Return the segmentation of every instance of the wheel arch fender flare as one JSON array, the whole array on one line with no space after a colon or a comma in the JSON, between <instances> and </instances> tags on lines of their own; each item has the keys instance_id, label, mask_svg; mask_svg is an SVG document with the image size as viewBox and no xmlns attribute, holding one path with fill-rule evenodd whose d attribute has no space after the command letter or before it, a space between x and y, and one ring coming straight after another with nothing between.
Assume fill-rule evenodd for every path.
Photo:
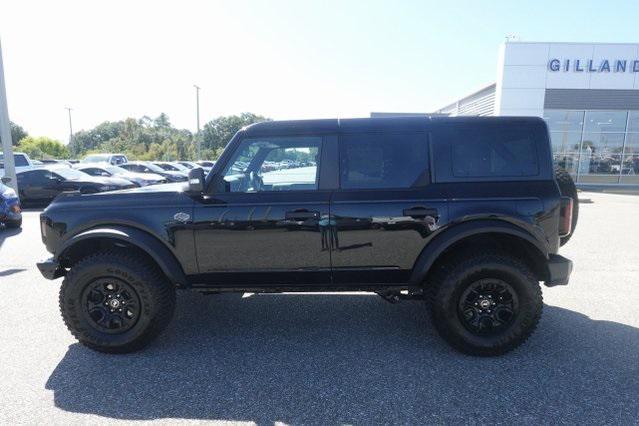
<instances>
[{"instance_id":1,"label":"wheel arch fender flare","mask_svg":"<svg viewBox=\"0 0 639 426\"><path fill-rule=\"evenodd\" d=\"M451 227L447 230L435 237L422 251L415 262L409 281L411 285L419 285L423 282L433 265L444 252L455 244L467 238L484 234L504 234L521 239L533 246L543 258L548 259L548 250L544 243L540 241L529 232L523 228L512 223L500 220L485 220L479 219L462 223Z\"/></svg>"},{"instance_id":2,"label":"wheel arch fender flare","mask_svg":"<svg viewBox=\"0 0 639 426\"><path fill-rule=\"evenodd\" d=\"M157 238L145 231L133 227L121 225L114 225L110 226L101 226L89 229L81 232L64 241L56 251L55 259L59 261L75 247L79 244L91 240L101 240L105 239L118 241L135 247L143 251L152 258L158 266L171 282L179 286L184 287L188 285L188 281L184 272L179 262L173 253Z\"/></svg>"}]
</instances>

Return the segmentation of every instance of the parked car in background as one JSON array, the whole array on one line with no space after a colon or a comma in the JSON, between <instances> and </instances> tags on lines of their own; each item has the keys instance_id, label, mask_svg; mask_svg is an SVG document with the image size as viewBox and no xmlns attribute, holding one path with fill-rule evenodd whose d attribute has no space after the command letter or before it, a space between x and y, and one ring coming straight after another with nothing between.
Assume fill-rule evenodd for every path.
<instances>
[{"instance_id":1,"label":"parked car in background","mask_svg":"<svg viewBox=\"0 0 639 426\"><path fill-rule=\"evenodd\" d=\"M188 175L185 173L174 171L169 171L165 170L158 166L149 162L137 161L135 162L129 162L120 166L125 169L133 172L151 174L156 174L161 176L165 178L170 182L183 182L188 180Z\"/></svg>"},{"instance_id":2,"label":"parked car in background","mask_svg":"<svg viewBox=\"0 0 639 426\"><path fill-rule=\"evenodd\" d=\"M84 163L108 163L112 165L119 165L124 164L128 162L128 160L126 156L122 154L115 154L106 153L102 154L92 154L85 157L81 162Z\"/></svg>"},{"instance_id":3,"label":"parked car in background","mask_svg":"<svg viewBox=\"0 0 639 426\"><path fill-rule=\"evenodd\" d=\"M156 165L164 170L169 171L175 171L187 174L187 176L190 169L177 162L154 162L152 163Z\"/></svg>"},{"instance_id":4,"label":"parked car in background","mask_svg":"<svg viewBox=\"0 0 639 426\"><path fill-rule=\"evenodd\" d=\"M168 182L165 178L157 174L147 173L140 173L132 172L121 167L108 164L102 164L98 163L94 164L81 164L75 165L74 168L95 177L115 177L125 179L140 187Z\"/></svg>"},{"instance_id":5,"label":"parked car in background","mask_svg":"<svg viewBox=\"0 0 639 426\"><path fill-rule=\"evenodd\" d=\"M14 152L14 160L15 168L16 172L33 168L39 165L33 160L25 153L19 152ZM0 176L4 176L4 156L3 152L0 152Z\"/></svg>"},{"instance_id":6,"label":"parked car in background","mask_svg":"<svg viewBox=\"0 0 639 426\"><path fill-rule=\"evenodd\" d=\"M17 173L19 195L23 204L47 204L52 201L55 197L64 192L79 191L86 194L132 188L138 186L127 180L110 177L95 177L74 169L63 167L55 168L41 168L21 171Z\"/></svg>"},{"instance_id":7,"label":"parked car in background","mask_svg":"<svg viewBox=\"0 0 639 426\"><path fill-rule=\"evenodd\" d=\"M210 171L212 167L203 166L194 162L188 161L179 161L177 162L190 170L197 168L202 168L207 175Z\"/></svg>"},{"instance_id":8,"label":"parked car in background","mask_svg":"<svg viewBox=\"0 0 639 426\"><path fill-rule=\"evenodd\" d=\"M21 227L22 219L20 201L15 191L11 188L5 185L9 180L9 178L2 178L0 185L0 224L4 224L4 226L11 228L17 228Z\"/></svg>"},{"instance_id":9,"label":"parked car in background","mask_svg":"<svg viewBox=\"0 0 639 426\"><path fill-rule=\"evenodd\" d=\"M71 165L73 164L66 160L50 159L45 159L41 160L41 163L45 165L58 165L70 167L73 166Z\"/></svg>"},{"instance_id":10,"label":"parked car in background","mask_svg":"<svg viewBox=\"0 0 639 426\"><path fill-rule=\"evenodd\" d=\"M207 168L213 168L214 164L215 166L216 161L210 161L207 160L203 161L197 161L196 163L201 166Z\"/></svg>"}]
</instances>

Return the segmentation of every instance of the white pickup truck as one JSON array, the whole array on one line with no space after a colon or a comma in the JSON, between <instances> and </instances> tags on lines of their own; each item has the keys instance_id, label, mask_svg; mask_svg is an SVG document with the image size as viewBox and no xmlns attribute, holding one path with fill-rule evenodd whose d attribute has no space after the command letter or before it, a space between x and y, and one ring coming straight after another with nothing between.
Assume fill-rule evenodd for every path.
<instances>
[{"instance_id":1,"label":"white pickup truck","mask_svg":"<svg viewBox=\"0 0 639 426\"><path fill-rule=\"evenodd\" d=\"M15 167L16 173L21 172L19 171L26 170L31 168L38 167L29 157L26 153L14 152L14 157ZM3 176L5 174L4 165L4 154L0 151L0 176Z\"/></svg>"}]
</instances>

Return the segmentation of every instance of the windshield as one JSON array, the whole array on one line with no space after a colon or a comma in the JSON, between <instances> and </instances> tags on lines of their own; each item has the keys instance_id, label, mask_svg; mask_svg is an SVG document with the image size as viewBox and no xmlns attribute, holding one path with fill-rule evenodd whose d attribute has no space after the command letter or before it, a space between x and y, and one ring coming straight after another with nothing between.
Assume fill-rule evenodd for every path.
<instances>
[{"instance_id":1,"label":"windshield","mask_svg":"<svg viewBox=\"0 0 639 426\"><path fill-rule=\"evenodd\" d=\"M170 171L177 171L178 169L172 165L171 164L161 163L156 163L154 164L165 170Z\"/></svg>"},{"instance_id":2,"label":"windshield","mask_svg":"<svg viewBox=\"0 0 639 426\"><path fill-rule=\"evenodd\" d=\"M188 171L188 169L185 165L178 163L173 163L169 165L175 169L173 170L182 171Z\"/></svg>"},{"instance_id":3,"label":"windshield","mask_svg":"<svg viewBox=\"0 0 639 426\"><path fill-rule=\"evenodd\" d=\"M104 169L112 174L127 174L131 172L123 168L116 166L105 166Z\"/></svg>"},{"instance_id":4,"label":"windshield","mask_svg":"<svg viewBox=\"0 0 639 426\"><path fill-rule=\"evenodd\" d=\"M54 170L52 170L52 173L56 174L68 180L78 180L85 179L89 176L85 173L78 170L67 168L57 168Z\"/></svg>"},{"instance_id":5,"label":"windshield","mask_svg":"<svg viewBox=\"0 0 639 426\"><path fill-rule=\"evenodd\" d=\"M109 156L107 155L90 155L81 160L84 162L105 162L107 161Z\"/></svg>"},{"instance_id":6,"label":"windshield","mask_svg":"<svg viewBox=\"0 0 639 426\"><path fill-rule=\"evenodd\" d=\"M160 173L164 172L164 170L158 166L154 164L150 163L141 163L145 166L150 170L156 173Z\"/></svg>"}]
</instances>

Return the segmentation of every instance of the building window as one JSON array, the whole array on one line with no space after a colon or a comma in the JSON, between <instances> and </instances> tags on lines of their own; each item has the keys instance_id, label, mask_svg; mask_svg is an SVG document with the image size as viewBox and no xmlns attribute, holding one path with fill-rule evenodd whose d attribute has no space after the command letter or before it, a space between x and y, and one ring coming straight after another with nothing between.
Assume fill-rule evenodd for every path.
<instances>
[{"instance_id":1,"label":"building window","mask_svg":"<svg viewBox=\"0 0 639 426\"><path fill-rule=\"evenodd\" d=\"M639 111L589 111L567 110L545 110L544 116L550 131L554 161L569 172L578 183L613 184L639 184Z\"/></svg>"}]
</instances>

